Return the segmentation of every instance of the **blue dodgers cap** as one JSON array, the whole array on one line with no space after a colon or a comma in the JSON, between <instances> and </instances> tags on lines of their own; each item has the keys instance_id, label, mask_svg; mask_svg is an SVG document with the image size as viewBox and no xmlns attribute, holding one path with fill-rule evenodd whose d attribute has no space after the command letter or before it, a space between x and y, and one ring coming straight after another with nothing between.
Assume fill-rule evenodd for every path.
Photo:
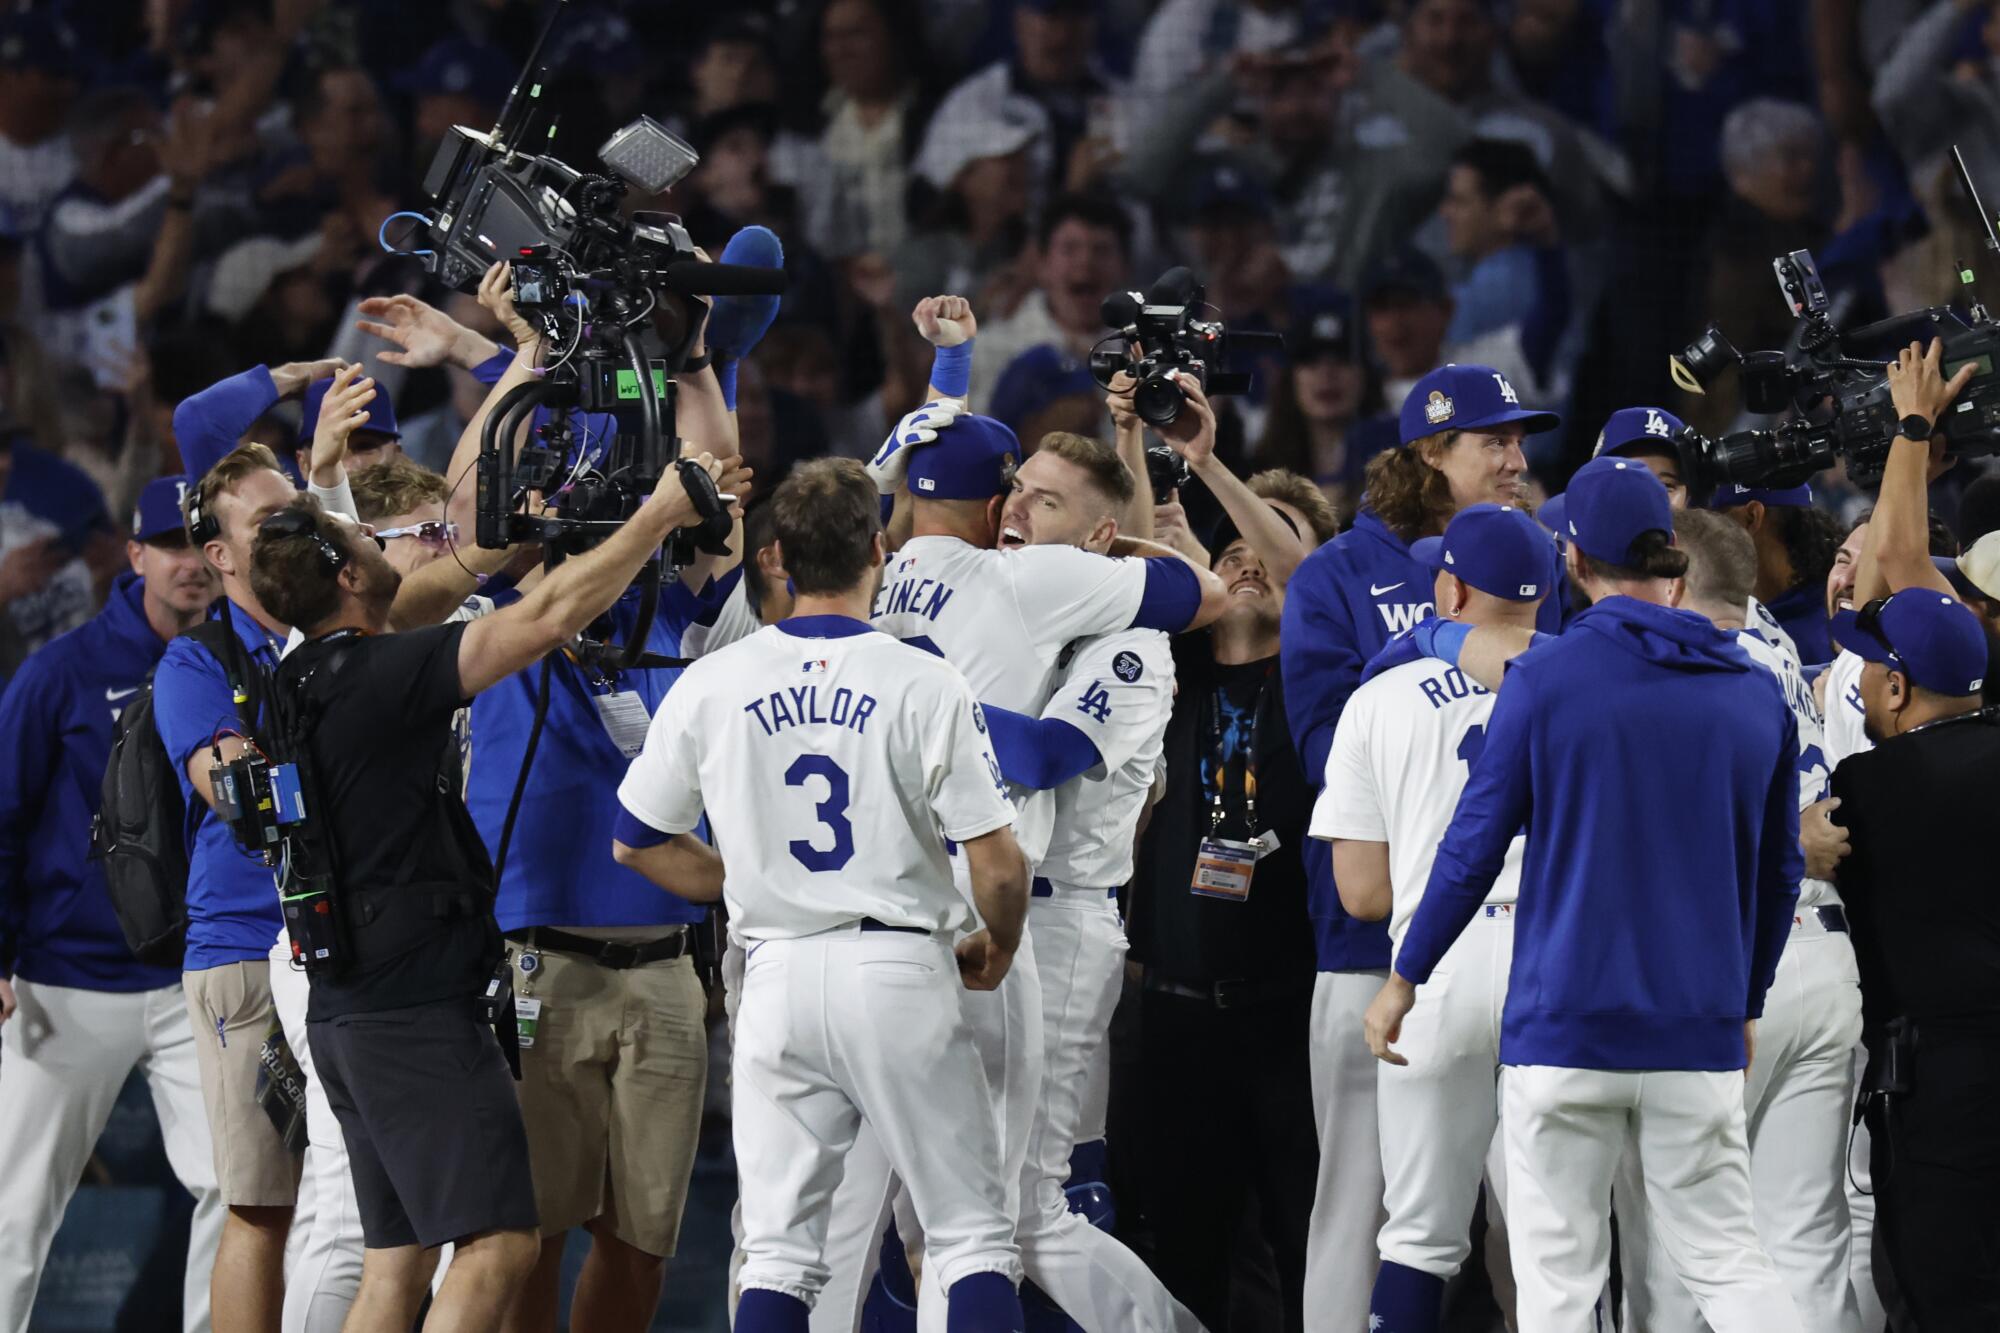
<instances>
[{"instance_id":1,"label":"blue dodgers cap","mask_svg":"<svg viewBox=\"0 0 2000 1333\"><path fill-rule=\"evenodd\" d=\"M135 506L130 534L133 540L147 542L169 535L177 535L185 539L186 531L182 510L182 501L188 489L187 477L178 475L155 478L144 486Z\"/></svg>"},{"instance_id":2,"label":"blue dodgers cap","mask_svg":"<svg viewBox=\"0 0 2000 1333\"><path fill-rule=\"evenodd\" d=\"M1832 619L1832 635L1845 647L1870 662L1881 663L1908 676L1914 684L1939 694L1961 698L1981 692L1988 662L1988 644L1978 616L1962 603L1934 589L1909 588L1855 610L1841 610Z\"/></svg>"},{"instance_id":3,"label":"blue dodgers cap","mask_svg":"<svg viewBox=\"0 0 2000 1333\"><path fill-rule=\"evenodd\" d=\"M1556 428L1561 422L1556 414L1523 408L1516 393L1503 374L1491 366L1447 364L1420 378L1405 397L1399 417L1399 435L1403 444L1446 430L1471 430L1520 422L1530 434Z\"/></svg>"},{"instance_id":4,"label":"blue dodgers cap","mask_svg":"<svg viewBox=\"0 0 2000 1333\"><path fill-rule=\"evenodd\" d=\"M1016 430L1030 417L1059 400L1074 396L1096 397L1101 392L1087 366L1056 346L1044 344L1026 350L1009 363L996 384L990 405L992 417Z\"/></svg>"},{"instance_id":5,"label":"blue dodgers cap","mask_svg":"<svg viewBox=\"0 0 2000 1333\"><path fill-rule=\"evenodd\" d=\"M1802 483L1794 487L1778 488L1748 487L1733 483L1725 483L1718 486L1709 501L1709 507L1717 510L1747 504L1753 501L1762 502L1767 508L1782 507L1810 508L1813 503L1810 485Z\"/></svg>"},{"instance_id":6,"label":"blue dodgers cap","mask_svg":"<svg viewBox=\"0 0 2000 1333\"><path fill-rule=\"evenodd\" d=\"M1671 505L1665 488L1643 463L1616 457L1601 457L1588 462L1573 475L1566 490L1565 514L1568 537L1584 554L1616 566L1628 567L1633 563L1632 546L1643 533L1663 530L1671 543L1674 531Z\"/></svg>"},{"instance_id":7,"label":"blue dodgers cap","mask_svg":"<svg viewBox=\"0 0 2000 1333\"><path fill-rule=\"evenodd\" d=\"M1420 539L1409 548L1413 557L1434 571L1447 570L1480 591L1511 601L1532 601L1546 595L1553 570L1551 537L1525 511L1513 506L1484 503L1468 506L1453 518L1442 536Z\"/></svg>"},{"instance_id":8,"label":"blue dodgers cap","mask_svg":"<svg viewBox=\"0 0 2000 1333\"><path fill-rule=\"evenodd\" d=\"M913 498L921 500L985 500L1005 493L1011 485L1011 473L1021 460L1021 448L1013 430L990 416L962 415L939 432L935 443L914 447L907 469L907 486Z\"/></svg>"},{"instance_id":9,"label":"blue dodgers cap","mask_svg":"<svg viewBox=\"0 0 2000 1333\"><path fill-rule=\"evenodd\" d=\"M376 396L368 403L366 421L356 429L372 431L396 439L401 438L391 398L385 387L378 382ZM301 420L298 438L302 447L309 445L315 430L322 403L333 382L330 377L310 383L303 394Z\"/></svg>"},{"instance_id":10,"label":"blue dodgers cap","mask_svg":"<svg viewBox=\"0 0 2000 1333\"><path fill-rule=\"evenodd\" d=\"M1686 426L1677 415L1661 408L1640 406L1620 409L1608 418L1593 450L1593 457L1629 453L1634 446L1646 446L1679 455L1679 449L1674 439Z\"/></svg>"}]
</instances>

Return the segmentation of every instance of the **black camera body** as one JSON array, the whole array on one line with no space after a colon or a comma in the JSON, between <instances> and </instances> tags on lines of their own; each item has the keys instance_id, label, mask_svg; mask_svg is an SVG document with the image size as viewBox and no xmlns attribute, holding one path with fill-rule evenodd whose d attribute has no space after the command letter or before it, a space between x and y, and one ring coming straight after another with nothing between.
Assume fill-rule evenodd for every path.
<instances>
[{"instance_id":1,"label":"black camera body","mask_svg":"<svg viewBox=\"0 0 2000 1333\"><path fill-rule=\"evenodd\" d=\"M481 439L475 539L484 548L540 543L550 565L591 548L622 526L680 461L675 430L676 376L685 371L705 313L701 296L782 294L783 271L704 262L674 215L623 210L629 186L655 196L667 190L698 163L692 148L644 115L601 144L597 155L612 174L582 173L553 156L523 151L547 78L537 62L567 3L555 4L493 130L484 133L461 125L449 130L427 174L429 249L415 251L441 283L472 292L494 262L511 263L516 309L544 334L545 364L538 379L515 389L489 412ZM729 520L707 477L677 468L705 516L696 528L676 534L673 558L692 559L692 547L725 551ZM626 650L623 665L636 665L650 615Z\"/></svg>"},{"instance_id":2,"label":"black camera body","mask_svg":"<svg viewBox=\"0 0 2000 1333\"><path fill-rule=\"evenodd\" d=\"M1103 322L1117 330L1090 351L1089 368L1098 385L1108 389L1114 376L1123 370L1135 378L1134 409L1143 421L1156 427L1177 421L1186 398L1172 376L1177 371L1195 378L1209 396L1248 392L1252 379L1250 371L1233 369L1236 357L1256 349L1282 350L1282 337L1272 333L1229 333L1220 320L1199 317L1206 306L1204 289L1187 268L1177 267L1164 273L1146 293L1114 292L1100 306Z\"/></svg>"},{"instance_id":3,"label":"black camera body","mask_svg":"<svg viewBox=\"0 0 2000 1333\"><path fill-rule=\"evenodd\" d=\"M1145 450L1145 463L1149 481L1156 503L1164 503L1169 495L1187 485L1192 475L1191 467L1187 460L1168 445L1152 445Z\"/></svg>"},{"instance_id":4,"label":"black camera body","mask_svg":"<svg viewBox=\"0 0 2000 1333\"><path fill-rule=\"evenodd\" d=\"M1793 419L1770 429L1737 431L1713 439L1687 429L1679 442L1692 464L1698 490L1721 483L1795 485L1842 459L1852 480L1866 486L1879 481L1900 425L1887 382L1886 366L1904 346L1942 341L1942 371L1947 379L1968 363L1978 368L1935 428L1956 457L1977 457L2000 451L2000 326L1975 303L1969 322L1950 307L1931 307L1843 333L1828 320L1829 299L1810 252L1800 250L1773 260L1774 273L1798 321L1787 349L1738 353L1713 323L1671 363L1677 384L1696 393L1729 366L1738 368L1747 409L1764 414L1793 410Z\"/></svg>"}]
</instances>

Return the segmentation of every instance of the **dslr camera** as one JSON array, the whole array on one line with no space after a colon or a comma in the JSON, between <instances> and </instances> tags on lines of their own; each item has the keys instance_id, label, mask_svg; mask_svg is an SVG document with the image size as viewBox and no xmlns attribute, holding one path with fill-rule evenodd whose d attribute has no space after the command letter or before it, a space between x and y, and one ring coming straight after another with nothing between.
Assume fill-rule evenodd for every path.
<instances>
[{"instance_id":1,"label":"dslr camera","mask_svg":"<svg viewBox=\"0 0 2000 1333\"><path fill-rule=\"evenodd\" d=\"M1103 300L1100 315L1114 331L1092 349L1088 364L1093 377L1106 390L1121 370L1135 377L1134 408L1142 420L1156 427L1176 422L1186 399L1180 387L1170 376L1175 370L1195 377L1210 396L1248 392L1253 377L1248 369L1236 369L1238 358L1282 350L1282 336L1271 333L1229 332L1218 319L1200 317L1207 307L1204 288L1184 266L1163 273L1147 292L1114 292Z\"/></svg>"}]
</instances>

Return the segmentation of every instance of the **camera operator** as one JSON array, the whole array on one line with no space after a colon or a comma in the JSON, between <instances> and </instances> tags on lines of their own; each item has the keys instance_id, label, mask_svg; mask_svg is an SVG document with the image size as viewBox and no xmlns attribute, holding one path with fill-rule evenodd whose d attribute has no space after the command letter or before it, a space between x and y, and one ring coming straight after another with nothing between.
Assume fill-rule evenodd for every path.
<instances>
[{"instance_id":1,"label":"camera operator","mask_svg":"<svg viewBox=\"0 0 2000 1333\"><path fill-rule=\"evenodd\" d=\"M1212 567L1229 591L1228 609L1205 633L1186 633L1172 640L1177 694L1163 743L1167 785L1140 844L1127 903L1131 958L1145 964L1137 1093L1149 1110L1130 1158L1156 1236L1155 1268L1171 1293L1210 1329L1229 1328L1231 1269L1263 1240L1273 1256L1284 1328L1308 1328L1303 1301L1316 1146L1309 1065L1313 964L1300 853L1313 798L1287 731L1278 662L1283 576L1312 544L1273 504L1240 529L1228 518L1212 539ZM1192 459L1212 456L1214 417L1198 387L1183 384L1188 401L1179 419L1159 432ZM1234 1226L1255 1197L1258 1223L1250 1233ZM1191 1155L1194 1141L1211 1150Z\"/></svg>"},{"instance_id":2,"label":"camera operator","mask_svg":"<svg viewBox=\"0 0 2000 1333\"><path fill-rule=\"evenodd\" d=\"M1988 649L1976 616L1942 592L1914 586L1836 616L1833 632L1867 663L1859 680L1872 750L1848 757L1833 774L1836 815L1852 846L1836 877L1854 924L1869 1065L1862 1090L1871 1136L1877 1236L1916 1325L1926 1330L1990 1329L2000 1322L2000 1221L1992 1202L2000 1190L2000 1125L1990 1112L2000 1088L2000 911L1992 894L1993 868L1986 832L1994 781L2000 777L2000 725L1979 707Z\"/></svg>"},{"instance_id":3,"label":"camera operator","mask_svg":"<svg viewBox=\"0 0 2000 1333\"><path fill-rule=\"evenodd\" d=\"M679 476L666 478L633 518L597 549L567 561L517 604L473 621L389 634L389 613L400 579L372 535L329 517L312 498L295 500L260 523L250 571L257 597L308 637L287 659L274 686L307 720L301 756L319 793L315 835L329 854L350 956L343 968L311 976L308 1027L315 1065L348 1147L367 1246L362 1283L346 1328L403 1331L414 1322L430 1268L424 1250L455 1241L456 1254L426 1321L434 1330L494 1328L539 1253L525 1132L501 1052L479 1016L477 998L502 961L487 859L461 798L452 716L467 700L560 646L609 608L671 531L697 518ZM705 456L698 463L713 477L720 468Z\"/></svg>"}]
</instances>

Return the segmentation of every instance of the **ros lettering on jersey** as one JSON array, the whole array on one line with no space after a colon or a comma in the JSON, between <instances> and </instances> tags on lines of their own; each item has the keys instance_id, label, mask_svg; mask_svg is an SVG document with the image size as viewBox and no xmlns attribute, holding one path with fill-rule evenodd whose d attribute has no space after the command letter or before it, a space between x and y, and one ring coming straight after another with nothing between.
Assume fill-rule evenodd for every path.
<instances>
[{"instance_id":1,"label":"ros lettering on jersey","mask_svg":"<svg viewBox=\"0 0 2000 1333\"><path fill-rule=\"evenodd\" d=\"M865 734L866 724L878 706L874 696L843 687L833 690L829 699L823 700L817 684L777 690L745 704L742 709L756 718L767 737L791 727L803 725L830 725L849 728L858 734Z\"/></svg>"},{"instance_id":2,"label":"ros lettering on jersey","mask_svg":"<svg viewBox=\"0 0 2000 1333\"><path fill-rule=\"evenodd\" d=\"M1446 707L1451 701L1490 694L1486 688L1468 679L1459 668L1452 667L1437 679L1426 678L1417 682L1421 692L1435 710Z\"/></svg>"}]
</instances>

